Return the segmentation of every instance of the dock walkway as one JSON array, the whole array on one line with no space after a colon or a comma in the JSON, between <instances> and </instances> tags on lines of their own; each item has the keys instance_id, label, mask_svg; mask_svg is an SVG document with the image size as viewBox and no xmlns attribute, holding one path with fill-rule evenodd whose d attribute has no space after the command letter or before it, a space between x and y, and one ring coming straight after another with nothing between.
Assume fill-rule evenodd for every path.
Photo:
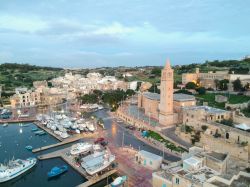
<instances>
[{"instance_id":1,"label":"dock walkway","mask_svg":"<svg viewBox=\"0 0 250 187\"><path fill-rule=\"evenodd\" d=\"M115 169L109 171L104 173L103 175L97 176L92 176L88 175L84 169L80 166L80 167L76 165L74 158L74 157L68 154L70 150L70 148L67 148L63 149L46 154L39 156L38 157L39 160L51 159L59 157L61 158L74 169L81 175L85 178L88 179L87 181L77 186L80 187L85 187L90 186L100 181L117 172Z\"/></svg>"},{"instance_id":2,"label":"dock walkway","mask_svg":"<svg viewBox=\"0 0 250 187\"><path fill-rule=\"evenodd\" d=\"M58 143L45 146L35 149L32 150L33 153L40 152L38 151L42 151L52 148L57 147L59 146L68 144L79 140L80 139L82 138L80 137L71 137L73 138L69 138L63 141Z\"/></svg>"},{"instance_id":3,"label":"dock walkway","mask_svg":"<svg viewBox=\"0 0 250 187\"><path fill-rule=\"evenodd\" d=\"M104 179L113 174L117 172L118 171L114 169L112 170L111 170L107 172L102 175L97 177L93 177L87 181L77 186L78 187L88 187Z\"/></svg>"},{"instance_id":4,"label":"dock walkway","mask_svg":"<svg viewBox=\"0 0 250 187\"><path fill-rule=\"evenodd\" d=\"M48 133L52 136L56 138L57 140L62 141L64 140L59 136L54 133L53 132L51 129L47 128L39 122L35 122L36 125L40 128Z\"/></svg>"},{"instance_id":5,"label":"dock walkway","mask_svg":"<svg viewBox=\"0 0 250 187\"><path fill-rule=\"evenodd\" d=\"M0 124L9 123L21 123L30 122L34 122L37 120L34 118L17 118L13 119L11 118L9 119L0 119Z\"/></svg>"}]
</instances>

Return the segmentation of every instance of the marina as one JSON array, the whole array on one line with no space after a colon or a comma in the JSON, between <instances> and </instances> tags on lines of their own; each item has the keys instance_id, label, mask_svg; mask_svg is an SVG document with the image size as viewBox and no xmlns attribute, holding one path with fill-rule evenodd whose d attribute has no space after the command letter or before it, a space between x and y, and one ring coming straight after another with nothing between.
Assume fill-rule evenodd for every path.
<instances>
[{"instance_id":1,"label":"marina","mask_svg":"<svg viewBox=\"0 0 250 187\"><path fill-rule=\"evenodd\" d=\"M103 181L109 176L118 173L124 175L128 175L124 172L124 168L126 168L126 161L121 159L121 155L125 155L122 152L118 151L117 146L124 146L129 145L135 148L142 147L147 148L145 144L139 141L130 134L125 128L120 128L118 124L113 123L113 119L105 110L101 110L93 113L98 118L102 118L105 126L107 130L103 130L101 127L97 128L95 132L84 132L80 134L74 134L70 137L65 139L58 138L58 137L51 129L46 127L42 122L37 121L36 125L32 124L28 126L24 124L25 125L18 125L18 128L24 132L29 132L34 138L39 139L49 138L53 137L54 143L45 144L41 146L30 144L34 149L31 151L25 151L28 153L38 154L37 157L39 161L38 164L45 162L53 162L58 159L64 161L60 164L53 164L45 173L45 174L54 167L58 165L62 165L67 164L81 177L82 182L81 182L76 185L85 186L96 184L93 186L104 186L103 184L107 185L107 182ZM97 164L102 161L93 157L88 153L90 155L86 155L81 159L90 163L83 166L87 168L82 168L81 164L76 163L75 156L70 154L71 147L69 146L83 140L99 144L105 146L108 144L108 151L110 147L110 149L117 157L117 161L121 167L115 168L110 166L102 171L97 175L92 176L91 171L88 175L88 167L92 167L93 164ZM35 132L43 131L48 134L45 136L36 136ZM136 178L129 175L131 185L132 184L136 184ZM15 125L2 128L7 130ZM166 154L165 156L168 160L170 155ZM63 176L70 174L67 172L62 174ZM122 133L125 133L125 138L123 139ZM29 145L27 142L23 149ZM92 158L94 162L89 162ZM143 170L140 166L138 170ZM132 175L137 175L140 173L135 173ZM95 171L98 171L97 167ZM100 133L102 135L100 138ZM108 177L111 179L112 177ZM65 186L64 184L61 186Z\"/></svg>"},{"instance_id":2,"label":"marina","mask_svg":"<svg viewBox=\"0 0 250 187\"><path fill-rule=\"evenodd\" d=\"M35 157L39 156L40 152L34 153L24 148L29 145L33 147L33 148L42 147L59 143L58 140L48 134L49 135L43 136L35 136L33 132L32 133L32 128L36 128L36 124L29 123L30 125L26 127L19 126L19 122L18 124L13 123L7 127L0 126L0 163L5 164L10 160L15 159L26 159L30 157ZM64 173L60 176L50 180L48 180L47 175L48 171L55 166L58 166L66 164L65 161L59 158L41 161L38 160L35 166L30 169L23 174L7 182L1 183L0 187L16 187L39 186L53 187L56 186L69 187L73 187L79 185L87 180L71 167L68 168L68 172ZM61 148L58 147L52 147L53 150ZM61 147L68 146L66 145L61 145ZM47 150L43 150L44 154Z\"/></svg>"},{"instance_id":3,"label":"marina","mask_svg":"<svg viewBox=\"0 0 250 187\"><path fill-rule=\"evenodd\" d=\"M76 165L75 160L74 162L74 157L68 154L69 153L71 148L67 148L63 149L46 154L38 156L38 159L41 160L45 160L49 159L58 158L58 157L62 159L73 168L82 176L87 179L89 180L78 186L81 187L90 186L102 180L115 173L116 173L116 170L107 168L109 170L103 174L96 176L90 176L83 168Z\"/></svg>"}]
</instances>

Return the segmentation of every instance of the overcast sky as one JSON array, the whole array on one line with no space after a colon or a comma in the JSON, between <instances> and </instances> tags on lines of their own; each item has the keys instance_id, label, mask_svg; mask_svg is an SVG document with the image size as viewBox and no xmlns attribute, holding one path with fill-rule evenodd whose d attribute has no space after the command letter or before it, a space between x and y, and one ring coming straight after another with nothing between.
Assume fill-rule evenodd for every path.
<instances>
[{"instance_id":1,"label":"overcast sky","mask_svg":"<svg viewBox=\"0 0 250 187\"><path fill-rule=\"evenodd\" d=\"M172 64L202 63L206 60L225 59L238 59L250 53L250 1L246 0L153 0L38 0L0 0L0 63L9 62L27 63L39 65L66 67L83 67L116 66L125 65L129 66L152 65L164 65L166 58L170 59Z\"/></svg>"}]
</instances>

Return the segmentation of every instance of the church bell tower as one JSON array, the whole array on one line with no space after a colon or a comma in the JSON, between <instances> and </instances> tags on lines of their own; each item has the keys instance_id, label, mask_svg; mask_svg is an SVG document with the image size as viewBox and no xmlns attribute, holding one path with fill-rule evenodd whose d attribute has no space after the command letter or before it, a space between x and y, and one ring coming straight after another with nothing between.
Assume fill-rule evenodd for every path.
<instances>
[{"instance_id":1,"label":"church bell tower","mask_svg":"<svg viewBox=\"0 0 250 187\"><path fill-rule=\"evenodd\" d=\"M167 60L166 64L161 74L161 83L160 88L161 92L160 95L159 114L159 122L164 125L167 125L174 124L173 105L173 86L174 82L173 73L174 73L172 68L171 67L170 62L171 61Z\"/></svg>"}]
</instances>

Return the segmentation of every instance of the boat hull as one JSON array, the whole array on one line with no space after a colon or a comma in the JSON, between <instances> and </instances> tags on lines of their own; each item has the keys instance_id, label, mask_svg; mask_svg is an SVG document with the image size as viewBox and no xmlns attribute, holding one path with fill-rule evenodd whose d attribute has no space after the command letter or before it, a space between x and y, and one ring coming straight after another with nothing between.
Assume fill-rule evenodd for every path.
<instances>
[{"instance_id":1,"label":"boat hull","mask_svg":"<svg viewBox=\"0 0 250 187\"><path fill-rule=\"evenodd\" d=\"M19 176L24 173L30 169L35 166L37 161L34 161L32 164L23 169L16 173L11 175L4 178L0 178L0 183L3 183L11 180Z\"/></svg>"}]
</instances>

